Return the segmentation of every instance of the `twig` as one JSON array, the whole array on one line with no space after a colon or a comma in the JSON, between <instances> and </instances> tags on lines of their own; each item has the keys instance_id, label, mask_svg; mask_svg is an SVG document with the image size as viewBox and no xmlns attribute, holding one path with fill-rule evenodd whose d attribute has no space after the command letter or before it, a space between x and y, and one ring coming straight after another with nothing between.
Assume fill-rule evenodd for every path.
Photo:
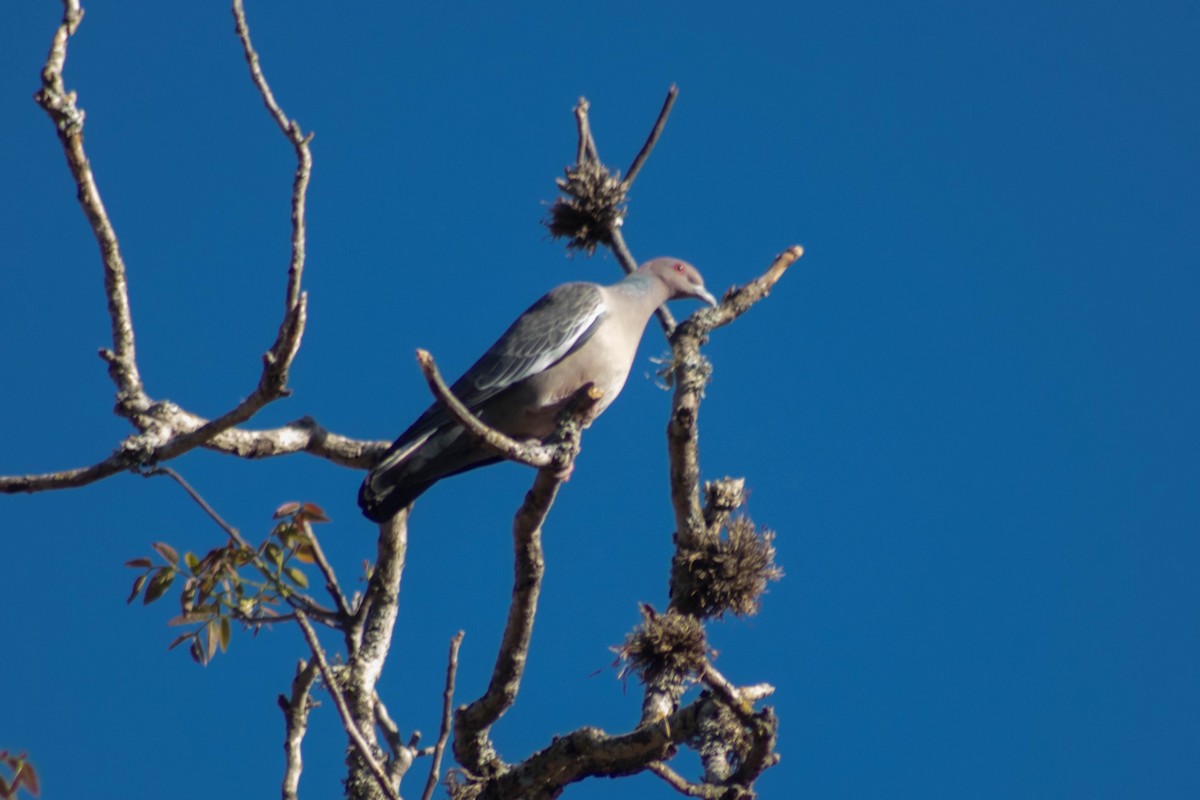
<instances>
[{"instance_id":1,"label":"twig","mask_svg":"<svg viewBox=\"0 0 1200 800\"><path fill-rule=\"evenodd\" d=\"M134 331L129 301L125 266L116 232L108 216L83 145L84 112L77 107L75 93L66 91L63 79L69 37L74 35L84 15L78 0L63 0L64 13L42 71L42 85L35 98L54 124L76 187L78 200L99 247L104 273L104 282L113 346L100 352L109 365L109 374L117 389L117 404L122 414L134 419L150 405L137 367Z\"/></svg>"},{"instance_id":2,"label":"twig","mask_svg":"<svg viewBox=\"0 0 1200 800\"><path fill-rule=\"evenodd\" d=\"M153 435L139 433L129 437L108 457L94 465L46 473L0 477L0 494L29 493L74 488L90 484L143 464L167 460L161 447L176 432L191 433L208 424L207 420L169 403L155 403L135 421L153 430ZM216 434L210 441L192 443L218 452L249 459L257 459L304 452L346 467L366 468L374 464L391 444L387 441L358 440L328 432L312 418L305 417L278 428L267 430L228 429ZM183 454L177 446L169 454L173 459Z\"/></svg>"},{"instance_id":3,"label":"twig","mask_svg":"<svg viewBox=\"0 0 1200 800\"><path fill-rule=\"evenodd\" d=\"M490 728L515 701L526 664L541 582L545 569L541 538L541 530L561 484L569 474L580 448L580 436L583 425L601 395L589 383L576 393L558 414L556 432L547 442L553 447L554 456L550 464L540 469L513 522L514 580L510 606L489 685L481 697L457 710L454 717L454 752L459 763L471 773L483 773L486 765L500 763L490 739Z\"/></svg>"},{"instance_id":4,"label":"twig","mask_svg":"<svg viewBox=\"0 0 1200 800\"><path fill-rule=\"evenodd\" d=\"M678 93L674 84L670 89L663 107L654 126L630 168L630 172L621 183L622 194L628 191L636 175L641 169L661 134ZM586 99L581 97L575 108L575 114L579 139L576 163L581 166L587 160L599 163L599 157L588 119L590 105ZM639 266L624 240L619 219L606 227L605 236L606 243L626 274L633 273ZM665 334L669 337L676 324L673 316L664 304L657 309L655 313Z\"/></svg>"},{"instance_id":5,"label":"twig","mask_svg":"<svg viewBox=\"0 0 1200 800\"><path fill-rule=\"evenodd\" d=\"M374 698L375 720L379 727L383 730L385 738L394 756L398 756L405 747L399 727L391 717L385 705L377 692Z\"/></svg>"},{"instance_id":6,"label":"twig","mask_svg":"<svg viewBox=\"0 0 1200 800\"><path fill-rule=\"evenodd\" d=\"M442 378L430 353L422 349L417 349L417 358L421 369L434 395L469 433L508 459L537 468L545 467L551 463L552 455L550 448L535 442L520 442L492 428L477 418L450 390Z\"/></svg>"},{"instance_id":7,"label":"twig","mask_svg":"<svg viewBox=\"0 0 1200 800\"><path fill-rule=\"evenodd\" d=\"M459 649L464 635L464 631L459 631L450 641L445 689L443 695L443 711L439 734L433 753L433 759L422 796L422 800L431 800L439 779L441 763L445 747L450 731L452 719L452 708Z\"/></svg>"},{"instance_id":8,"label":"twig","mask_svg":"<svg viewBox=\"0 0 1200 800\"><path fill-rule=\"evenodd\" d=\"M584 97L580 97L574 110L578 132L578 140L576 164L581 165L588 160L599 161L598 152L590 128L588 117L589 103Z\"/></svg>"},{"instance_id":9,"label":"twig","mask_svg":"<svg viewBox=\"0 0 1200 800\"><path fill-rule=\"evenodd\" d=\"M238 530L224 520L208 502L176 471L169 467L159 466L141 472L144 477L166 476L175 481L227 535L234 542L242 549L254 553L253 562L262 574L274 584L281 586L266 564ZM307 595L288 587L284 596L287 603L295 609L297 613L307 612L324 624L331 625L332 619L338 617L338 612L320 604ZM239 615L238 619L249 624L277 623L289 618L285 615L273 617L269 620L260 620Z\"/></svg>"},{"instance_id":10,"label":"twig","mask_svg":"<svg viewBox=\"0 0 1200 800\"><path fill-rule=\"evenodd\" d=\"M32 493L38 491L57 490L81 487L98 481L129 469L132 464L125 453L118 451L110 457L94 465L48 473L16 476L0 476L0 494Z\"/></svg>"},{"instance_id":11,"label":"twig","mask_svg":"<svg viewBox=\"0 0 1200 800\"><path fill-rule=\"evenodd\" d=\"M298 664L295 677L292 682L290 698L281 694L277 700L285 718L285 770L282 786L282 800L297 800L299 782L303 764L301 744L306 731L309 711L313 704L310 695L311 688L318 671L316 662L307 662L301 659Z\"/></svg>"},{"instance_id":12,"label":"twig","mask_svg":"<svg viewBox=\"0 0 1200 800\"><path fill-rule=\"evenodd\" d=\"M305 521L304 525L308 538L308 543L311 548L314 560L325 579L327 591L336 604L339 614L344 620L348 620L353 614L341 589L332 565L327 559L311 526Z\"/></svg>"},{"instance_id":13,"label":"twig","mask_svg":"<svg viewBox=\"0 0 1200 800\"><path fill-rule=\"evenodd\" d=\"M321 646L314 630L303 613L297 612L297 621L315 659L327 690L334 701L345 730L348 736L377 782L382 792L392 800L400 800L400 796L375 757L370 746L357 726L337 681L328 664Z\"/></svg>"},{"instance_id":14,"label":"twig","mask_svg":"<svg viewBox=\"0 0 1200 800\"><path fill-rule=\"evenodd\" d=\"M161 466L146 470L142 473L145 477L164 476L168 477L175 481L230 538L243 549L250 551L255 550L241 535L239 531L224 520L216 511L180 474L170 467Z\"/></svg>"},{"instance_id":15,"label":"twig","mask_svg":"<svg viewBox=\"0 0 1200 800\"><path fill-rule=\"evenodd\" d=\"M654 761L647 765L648 770L661 778L678 791L687 796L705 798L709 800L716 800L725 794L727 788L712 785L700 784L695 784L688 781L662 761Z\"/></svg>"},{"instance_id":16,"label":"twig","mask_svg":"<svg viewBox=\"0 0 1200 800\"><path fill-rule=\"evenodd\" d=\"M728 291L717 308L699 310L678 326L672 335L674 393L668 431L671 495L676 518L676 528L682 544L696 545L707 535L699 495L699 460L697 434L699 405L708 380L708 367L700 352L700 347L712 330L731 322L768 294L787 268L803 254L803 247L793 246L779 255L763 275L742 287Z\"/></svg>"},{"instance_id":17,"label":"twig","mask_svg":"<svg viewBox=\"0 0 1200 800\"><path fill-rule=\"evenodd\" d=\"M140 433L125 440L114 454L90 466L39 474L0 477L0 494L71 488L89 484L130 468L173 459L200 445L249 459L303 451L349 466L370 466L388 443L361 442L327 433L309 418L271 431L236 431L233 427L250 419L261 407L287 394L287 374L299 348L306 317L306 295L300 290L305 256L305 201L312 165L310 135L304 135L295 121L289 122L271 94L251 43L241 0L233 0L233 15L252 78L272 116L291 143L298 157L291 198L292 249L285 295L285 313L274 343L264 356L263 370L255 390L228 412L210 420L191 414L168 402L154 403L146 393L138 368L125 265L115 231L105 209L83 143L84 112L77 106L75 94L65 90L63 75L69 38L75 33L84 15L78 0L63 0L64 11L42 71L41 87L34 98L54 123L69 169L76 184L78 200L100 249L113 344L100 352L117 390L117 413L131 421Z\"/></svg>"},{"instance_id":18,"label":"twig","mask_svg":"<svg viewBox=\"0 0 1200 800\"><path fill-rule=\"evenodd\" d=\"M554 500L561 482L550 469L539 470L533 484L515 518L513 526L514 556L514 582L508 615L489 685L482 697L456 710L454 751L457 759L470 772L483 773L485 764L497 759L490 737L490 728L515 701L526 663L545 565L541 541L541 526Z\"/></svg>"},{"instance_id":19,"label":"twig","mask_svg":"<svg viewBox=\"0 0 1200 800\"><path fill-rule=\"evenodd\" d=\"M398 726L391 717L377 691L374 695L374 717L392 754L387 770L389 778L398 785L418 754L414 747L420 736L419 731L414 731L409 744L405 744Z\"/></svg>"},{"instance_id":20,"label":"twig","mask_svg":"<svg viewBox=\"0 0 1200 800\"><path fill-rule=\"evenodd\" d=\"M300 290L305 258L305 200L312 169L312 159L309 144L313 134L303 134L297 121L289 121L276 102L261 69L258 56L252 45L242 0L233 0L232 9L237 34L241 42L252 80L258 89L269 112L293 146L297 160L291 200L292 234L291 241L292 249L285 295L285 312L274 343L263 357L263 370L255 390L231 410L203 425L199 429L179 437L164 449L163 458L171 458L176 449L183 452L211 438L217 433L246 421L267 404L288 394L287 380L290 367L298 351L306 322L306 294Z\"/></svg>"},{"instance_id":21,"label":"twig","mask_svg":"<svg viewBox=\"0 0 1200 800\"><path fill-rule=\"evenodd\" d=\"M626 191L630 188L661 135L674 104L678 96L678 89L676 85L672 84L668 92L657 120L646 141L629 168L623 180L623 184Z\"/></svg>"}]
</instances>

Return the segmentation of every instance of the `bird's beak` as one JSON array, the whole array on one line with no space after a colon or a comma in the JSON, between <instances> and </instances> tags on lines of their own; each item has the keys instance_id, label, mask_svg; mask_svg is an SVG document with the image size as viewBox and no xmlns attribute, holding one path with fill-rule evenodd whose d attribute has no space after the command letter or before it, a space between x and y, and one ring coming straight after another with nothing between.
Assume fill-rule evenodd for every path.
<instances>
[{"instance_id":1,"label":"bird's beak","mask_svg":"<svg viewBox=\"0 0 1200 800\"><path fill-rule=\"evenodd\" d=\"M697 299L701 300L713 307L717 306L718 302L714 296L702 286L698 286L693 288L693 296Z\"/></svg>"}]
</instances>

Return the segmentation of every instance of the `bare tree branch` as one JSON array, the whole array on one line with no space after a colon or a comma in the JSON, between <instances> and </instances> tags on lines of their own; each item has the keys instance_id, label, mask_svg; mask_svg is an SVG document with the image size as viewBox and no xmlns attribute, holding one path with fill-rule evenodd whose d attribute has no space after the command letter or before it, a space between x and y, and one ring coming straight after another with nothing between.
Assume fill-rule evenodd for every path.
<instances>
[{"instance_id":1,"label":"bare tree branch","mask_svg":"<svg viewBox=\"0 0 1200 800\"><path fill-rule=\"evenodd\" d=\"M606 201L614 210L623 204L625 196L662 133L678 93L677 87L671 85L660 114L646 141L631 165L629 174L621 181L616 195ZM576 170L591 169L606 176L608 172L599 159L598 152L590 127L588 116L590 105L586 99L581 97L575 108L578 136ZM602 224L604 228L603 235L596 237L609 246L621 267L628 274L638 269L638 263L625 242L622 231L623 219L622 214L612 213L599 216L592 222ZM664 331L669 337L676 324L673 316L664 304L655 313Z\"/></svg>"},{"instance_id":2,"label":"bare tree branch","mask_svg":"<svg viewBox=\"0 0 1200 800\"><path fill-rule=\"evenodd\" d=\"M393 754L393 765L399 760L401 752L406 749L399 727L392 718L381 698L376 692L374 706L376 723L381 730L388 745ZM389 775L394 780L399 780L399 775L389 768ZM414 732L414 737L420 738L418 734Z\"/></svg>"},{"instance_id":3,"label":"bare tree branch","mask_svg":"<svg viewBox=\"0 0 1200 800\"><path fill-rule=\"evenodd\" d=\"M654 761L647 765L647 769L661 778L678 791L686 796L705 798L709 800L719 800L725 793L725 788L704 784L695 784L688 781L663 762L659 761Z\"/></svg>"},{"instance_id":4,"label":"bare tree branch","mask_svg":"<svg viewBox=\"0 0 1200 800\"><path fill-rule=\"evenodd\" d=\"M344 628L348 659L345 675L345 695L359 736L366 742L371 753L380 753L374 726L378 707L376 689L390 646L399 607L399 594L407 550L407 528L408 510L404 509L379 526L377 559L368 579L367 588L357 610ZM370 796L366 783L375 770L366 756L353 752L346 758L350 771L347 781L347 797ZM401 776L411 762L412 752L396 752L395 771Z\"/></svg>"},{"instance_id":5,"label":"bare tree branch","mask_svg":"<svg viewBox=\"0 0 1200 800\"><path fill-rule=\"evenodd\" d=\"M311 548L314 560L325 579L327 591L335 603L341 622L348 621L353 614L342 591L331 563L328 560L309 522L305 518L303 525L308 538L308 544Z\"/></svg>"},{"instance_id":6,"label":"bare tree branch","mask_svg":"<svg viewBox=\"0 0 1200 800\"><path fill-rule=\"evenodd\" d=\"M46 473L15 476L0 476L0 494L28 493L81 487L142 465L165 460L157 444L168 440L177 431L192 432L207 424L207 420L169 403L156 403L140 417L155 434L131 434L109 457L91 466ZM243 458L257 459L304 452L346 467L367 468L377 461L391 443L383 440L358 440L328 432L312 418L305 417L279 428L267 430L228 429L216 434L211 441L194 443L215 451ZM175 458L183 453L172 451Z\"/></svg>"},{"instance_id":7,"label":"bare tree branch","mask_svg":"<svg viewBox=\"0 0 1200 800\"><path fill-rule=\"evenodd\" d=\"M298 788L303 765L301 744L307 729L308 713L314 704L310 692L318 671L316 662L301 659L298 664L295 677L292 682L290 697L280 694L277 700L285 718L285 769L281 792L282 800L298 800Z\"/></svg>"},{"instance_id":8,"label":"bare tree branch","mask_svg":"<svg viewBox=\"0 0 1200 800\"><path fill-rule=\"evenodd\" d=\"M99 247L104 273L104 284L111 326L112 348L100 352L109 365L109 373L117 388L117 405L122 414L134 419L150 405L137 367L134 331L128 296L126 269L115 230L108 216L83 145L84 111L77 106L75 93L66 91L63 79L69 37L74 35L84 15L78 0L63 0L64 15L56 33L42 72L42 85L35 98L54 124L76 187L78 200Z\"/></svg>"},{"instance_id":9,"label":"bare tree branch","mask_svg":"<svg viewBox=\"0 0 1200 800\"><path fill-rule=\"evenodd\" d=\"M441 763L452 722L453 697L458 661L458 653L464 635L464 631L459 631L450 641L445 689L443 695L443 710L438 739L434 748L432 762L421 800L431 800L439 779Z\"/></svg>"},{"instance_id":10,"label":"bare tree branch","mask_svg":"<svg viewBox=\"0 0 1200 800\"><path fill-rule=\"evenodd\" d=\"M446 408L449 413L473 436L506 458L536 468L541 468L551 464L553 449L535 441L520 442L492 428L477 418L450 390L442 378L430 353L422 349L417 349L417 358L421 369L434 395Z\"/></svg>"},{"instance_id":11,"label":"bare tree branch","mask_svg":"<svg viewBox=\"0 0 1200 800\"><path fill-rule=\"evenodd\" d=\"M454 719L454 751L456 759L469 771L477 774L494 771L500 763L490 739L490 728L515 702L526 663L544 568L544 560L541 542L541 529L563 480L569 474L580 447L580 432L600 396L590 384L579 391L559 414L556 432L547 442L555 447L555 461L540 470L513 521L514 563L514 583L509 611L490 682L483 696L457 710Z\"/></svg>"},{"instance_id":12,"label":"bare tree branch","mask_svg":"<svg viewBox=\"0 0 1200 800\"><path fill-rule=\"evenodd\" d=\"M284 315L274 342L263 358L263 369L255 389L229 411L211 420L194 415L169 402L154 402L146 393L138 367L125 267L116 233L105 209L83 143L84 112L77 107L75 94L65 90L63 78L68 39L75 33L84 15L78 0L63 0L64 16L54 36L35 99L54 123L84 212L100 250L113 345L101 351L117 390L116 412L131 421L140 433L126 439L112 455L88 467L19 476L0 476L0 494L71 488L94 482L130 468L173 459L200 445L249 459L306 451L346 466L369 466L387 443L362 442L331 434L308 418L271 431L237 431L234 427L252 418L265 405L288 394L287 376L300 345L306 321L306 294L300 289L305 259L305 200L312 167L311 134L303 134L297 122L288 120L271 93L250 40L242 0L233 0L234 23L254 82L268 110L295 150L297 161L291 197L292 232Z\"/></svg>"},{"instance_id":13,"label":"bare tree branch","mask_svg":"<svg viewBox=\"0 0 1200 800\"><path fill-rule=\"evenodd\" d=\"M676 85L672 84L668 91L667 96L657 119L646 141L629 168L623 180L623 185L626 191L630 188L661 135L674 104L678 96L678 89Z\"/></svg>"},{"instance_id":14,"label":"bare tree branch","mask_svg":"<svg viewBox=\"0 0 1200 800\"><path fill-rule=\"evenodd\" d=\"M697 431L699 405L709 377L709 366L700 353L700 347L711 331L730 322L766 296L788 267L803 254L803 247L793 246L777 256L764 275L739 288L729 290L717 308L699 310L678 326L671 336L673 354L672 375L675 388L668 430L671 491L678 535L683 543L696 543L707 534L699 497L699 461Z\"/></svg>"},{"instance_id":15,"label":"bare tree branch","mask_svg":"<svg viewBox=\"0 0 1200 800\"><path fill-rule=\"evenodd\" d=\"M376 781L381 791L392 800L400 800L398 791L384 771L376 756L377 747L373 748L361 731L341 690L337 678L332 672L316 634L303 612L297 612L297 621L316 662L327 690L334 701L345 730L354 747Z\"/></svg>"}]
</instances>

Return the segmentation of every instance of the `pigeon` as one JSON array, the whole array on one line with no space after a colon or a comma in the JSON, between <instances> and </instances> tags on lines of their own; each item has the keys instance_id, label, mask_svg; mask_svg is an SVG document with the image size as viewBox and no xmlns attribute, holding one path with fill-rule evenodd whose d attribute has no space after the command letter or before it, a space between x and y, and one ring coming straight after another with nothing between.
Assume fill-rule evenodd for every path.
<instances>
[{"instance_id":1,"label":"pigeon","mask_svg":"<svg viewBox=\"0 0 1200 800\"><path fill-rule=\"evenodd\" d=\"M566 283L550 291L526 310L490 348L450 387L453 394L484 423L513 438L543 440L555 430L557 412L575 393L590 382L601 394L591 414L598 416L623 388L647 323L658 307L669 300L694 298L716 307L717 301L705 288L701 274L690 264L677 258L661 257L650 260L618 282L607 286L585 282ZM440 402L433 403L395 441L363 481L357 500L366 518L379 523L389 519L441 479L501 461L502 457L463 428Z\"/></svg>"}]
</instances>

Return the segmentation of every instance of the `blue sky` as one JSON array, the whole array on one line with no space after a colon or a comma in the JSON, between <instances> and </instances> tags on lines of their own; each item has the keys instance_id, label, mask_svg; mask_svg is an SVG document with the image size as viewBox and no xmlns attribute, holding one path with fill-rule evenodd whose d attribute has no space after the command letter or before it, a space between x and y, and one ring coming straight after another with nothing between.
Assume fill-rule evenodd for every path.
<instances>
[{"instance_id":1,"label":"blue sky","mask_svg":"<svg viewBox=\"0 0 1200 800\"><path fill-rule=\"evenodd\" d=\"M687 257L717 292L758 275L776 252L798 242L808 251L767 300L709 344L716 373L701 415L704 476L746 475L753 519L775 530L785 579L772 587L759 617L711 625L719 666L735 683L775 683L783 761L758 783L763 797L1196 797L1200 791L1200 377L1195 350L1200 339L1200 11L1191 3L743 3L703 12L692 4L249 4L253 34L278 101L316 137L309 203L309 324L288 398L260 415L264 427L311 413L333 431L371 439L395 436L430 401L411 354L425 346L455 375L541 292L568 279L615 280L611 258L569 260L538 224L576 147L572 104L586 94L602 158L622 169L636 152L671 82L682 92L666 133L635 187L625 233L635 255ZM125 607L131 573L120 565L161 539L202 551L221 535L173 484L124 475L75 492L3 498L5 641L0 747L29 750L49 796L205 797L274 795L280 778L282 722L275 704L304 645L289 628L244 637L206 670L166 647L171 607ZM278 322L287 259L291 155L250 85L225 5L94 1L70 49L65 80L87 112L86 146L126 255L142 371L150 393L206 415L223 411L251 389ZM59 469L99 461L127 432L96 349L109 344L99 261L50 124L30 98L59 13L56 2L6 3L0 13L0 213L6 233L0 279L0 412L7 421L0 474ZM665 605L671 526L663 432L669 401L649 377L666 344L651 327L624 394L594 427L546 530L548 572L523 694L496 731L501 754L514 760L582 723L621 731L635 722L641 693L616 681L610 650L638 620L638 602ZM509 596L509 521L532 475L508 464L441 483L416 505L395 646L381 688L402 728L435 733L448 638L464 628L459 698L477 695L487 678ZM360 474L301 455L255 464L198 452L173 464L237 527L261 537L281 501L314 500L332 515L323 544L348 583L375 540L353 503ZM305 796L337 793L343 740L329 702L316 713L306 749ZM569 798L677 796L656 777L572 786Z\"/></svg>"}]
</instances>

